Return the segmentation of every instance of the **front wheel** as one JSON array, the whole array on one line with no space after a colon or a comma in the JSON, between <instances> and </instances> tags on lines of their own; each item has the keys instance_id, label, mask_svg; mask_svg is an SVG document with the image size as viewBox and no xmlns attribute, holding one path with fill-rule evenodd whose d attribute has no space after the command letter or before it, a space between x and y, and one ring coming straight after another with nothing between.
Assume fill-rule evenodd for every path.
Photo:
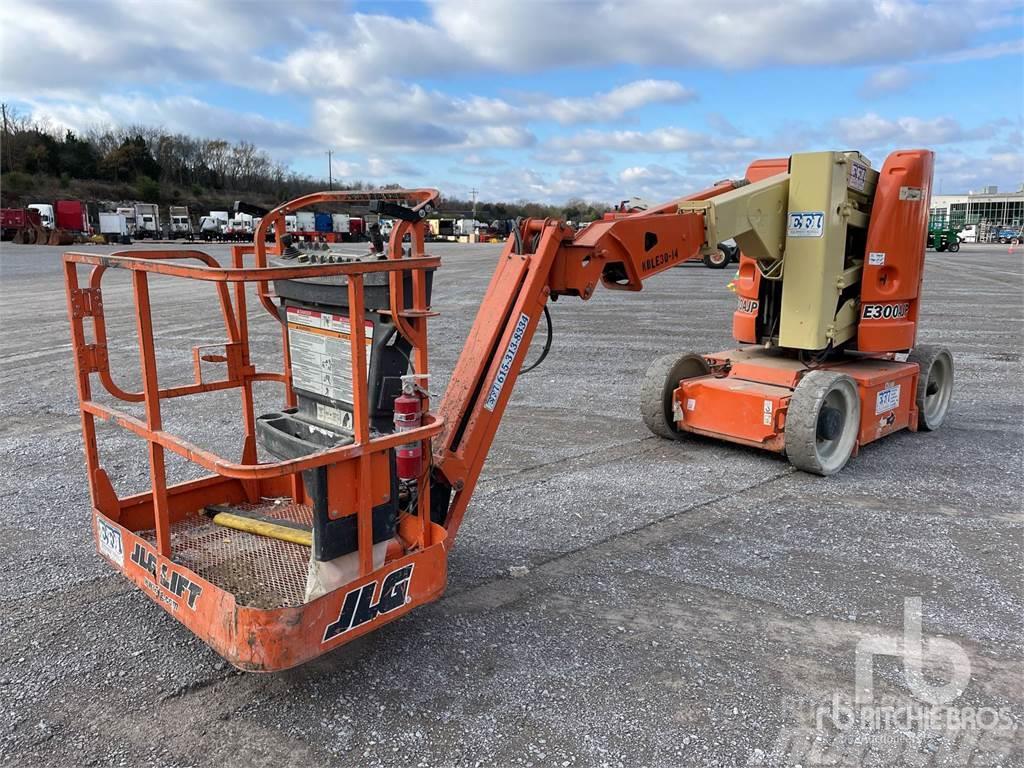
<instances>
[{"instance_id":1,"label":"front wheel","mask_svg":"<svg viewBox=\"0 0 1024 768\"><path fill-rule=\"evenodd\" d=\"M683 355L673 354L665 355L652 362L648 368L641 387L640 408L644 423L653 434L666 439L677 439L681 436L674 417L673 400L673 393L682 380L706 375L711 371L707 362L701 355L692 353Z\"/></svg>"},{"instance_id":2,"label":"front wheel","mask_svg":"<svg viewBox=\"0 0 1024 768\"><path fill-rule=\"evenodd\" d=\"M950 351L943 347L928 345L919 345L912 350L908 357L908 362L917 363L920 369L915 397L915 401L918 412L918 429L926 431L937 430L945 420L951 399L954 381L954 365Z\"/></svg>"},{"instance_id":3,"label":"front wheel","mask_svg":"<svg viewBox=\"0 0 1024 768\"><path fill-rule=\"evenodd\" d=\"M841 470L849 459L855 446L860 424L860 400L856 383L848 375L826 370L811 370L800 380L790 399L785 424L785 451L791 463L800 470L828 477Z\"/></svg>"},{"instance_id":4,"label":"front wheel","mask_svg":"<svg viewBox=\"0 0 1024 768\"><path fill-rule=\"evenodd\" d=\"M947 250L952 253L957 253L960 249L960 245L959 240L955 242L951 242L948 246Z\"/></svg>"}]
</instances>

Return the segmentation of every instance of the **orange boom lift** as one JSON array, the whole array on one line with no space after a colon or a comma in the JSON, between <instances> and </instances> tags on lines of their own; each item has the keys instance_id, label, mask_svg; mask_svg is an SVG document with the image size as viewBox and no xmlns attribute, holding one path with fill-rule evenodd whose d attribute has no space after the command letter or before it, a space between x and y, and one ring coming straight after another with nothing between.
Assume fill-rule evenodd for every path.
<instances>
[{"instance_id":1,"label":"orange boom lift","mask_svg":"<svg viewBox=\"0 0 1024 768\"><path fill-rule=\"evenodd\" d=\"M733 327L739 349L704 355L670 355L653 363L642 385L641 412L650 429L667 438L704 434L785 454L797 467L824 475L838 471L861 446L899 429L937 428L944 417L952 389L952 360L946 350L915 347L933 156L924 150L892 153L879 172L856 152L811 153L753 163L744 177L649 210L594 223L577 234L560 220L522 220L505 245L447 390L436 412L429 407L427 331L433 278L441 260L425 254L425 216L439 198L435 189L316 193L281 205L264 217L251 245L233 246L230 267L199 251L124 251L108 256L66 252L64 266L96 540L99 552L149 596L239 669L270 671L290 668L346 643L443 594L447 558L547 300L568 296L589 300L598 287L639 292L645 280L734 237L742 250ZM214 284L225 329L225 343L193 349L194 379L168 387L158 380L149 287L151 274ZM326 250L297 251L283 234L285 215L318 204L365 204L396 221L384 255L358 258ZM239 390L243 417L240 459L223 458L164 429L160 407L165 400L230 389ZM131 272L143 389L125 392L109 370L101 279L109 268ZM141 437L148 447L152 489L120 498L99 459L96 419L113 422ZM277 371L258 370L249 355L248 286L282 329L283 366ZM164 467L167 450L209 471L202 479L168 486ZM256 416L252 384L275 381L285 389L280 411ZM141 418L93 399L96 384L116 399L142 405Z\"/></svg>"}]
</instances>

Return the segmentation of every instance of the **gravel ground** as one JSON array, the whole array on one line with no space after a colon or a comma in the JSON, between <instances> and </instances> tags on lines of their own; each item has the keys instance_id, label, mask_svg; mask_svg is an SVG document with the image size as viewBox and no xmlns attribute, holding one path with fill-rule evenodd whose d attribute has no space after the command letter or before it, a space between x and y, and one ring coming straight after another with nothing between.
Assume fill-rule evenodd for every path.
<instances>
[{"instance_id":1,"label":"gravel ground","mask_svg":"<svg viewBox=\"0 0 1024 768\"><path fill-rule=\"evenodd\" d=\"M566 299L552 306L556 343L544 366L520 380L453 552L446 598L299 669L275 675L239 674L101 561L92 546L59 248L3 246L0 257L3 292L0 409L0 593L7 617L0 638L0 762L6 765L300 766L317 764L459 766L1022 765L1022 647L1022 297L1022 257L1001 247L966 246L957 254L928 254L921 340L950 346L957 364L957 389L948 423L936 433L901 433L868 447L838 476L826 480L796 472L781 458L702 439L672 444L649 436L638 416L638 383L649 361L669 351L727 349L733 296L724 287L732 274L689 264L653 280L642 294L600 292L588 304ZM903 638L905 598L921 597L927 683L938 687L955 676L940 640L964 651L970 678L947 707L965 726L927 729L908 722L853 729L839 710L853 698L855 648L865 637ZM437 277L431 351L435 391L442 391L489 278L499 247L439 245L431 249L446 260ZM162 383L189 379L191 345L221 340L211 299L168 278L153 285ZM164 420L200 444L231 455L238 450L235 401L214 396L177 403ZM117 304L130 296L123 275L111 273L104 296L111 339L111 363L127 387L138 382L132 318ZM101 429L102 457L121 495L145 488L148 468L140 443L118 429ZM874 657L874 704L921 711L896 656ZM253 341L257 362L273 367L278 334L254 309ZM171 480L195 476L192 467L173 461ZM272 410L277 392L260 391L260 410Z\"/></svg>"}]
</instances>

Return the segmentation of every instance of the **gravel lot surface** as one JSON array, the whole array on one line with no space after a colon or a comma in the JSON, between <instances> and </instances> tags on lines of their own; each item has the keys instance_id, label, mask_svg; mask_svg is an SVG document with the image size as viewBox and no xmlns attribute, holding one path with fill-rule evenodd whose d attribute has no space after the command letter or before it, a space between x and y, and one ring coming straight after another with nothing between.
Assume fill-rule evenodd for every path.
<instances>
[{"instance_id":1,"label":"gravel lot surface","mask_svg":"<svg viewBox=\"0 0 1024 768\"><path fill-rule=\"evenodd\" d=\"M825 479L795 472L783 458L703 439L672 443L651 437L638 416L639 382L650 360L669 351L728 349L733 295L724 288L732 273L690 264L658 277L640 294L601 291L589 302L563 300L552 306L556 341L547 362L519 382L450 560L448 595L354 644L288 673L239 674L102 561L93 549L59 248L5 245L0 250L0 361L0 597L6 610L0 640L0 763L7 765L223 766L388 765L459 766L1022 765L1022 516L1024 277L1021 255L1002 247L966 246L957 254L928 254L920 341L948 345L956 361L956 390L948 423L936 433L901 433L866 447L839 476ZM954 678L949 643L966 653L970 680L945 709L961 717L991 709L1000 722L979 716L961 728L917 728L914 721L856 729L840 709L853 700L856 644L873 636L903 641L905 598L921 598L926 682L934 688ZM430 249L445 260L435 282L431 389L442 392L501 247L440 244ZM157 279L153 289L162 384L190 379L190 346L222 340L212 296L170 279ZM238 452L236 397L189 398L165 412L165 426L226 455ZM125 275L111 273L103 296L111 337L111 364L126 386L138 384L138 359ZM149 469L141 443L117 428L101 429L102 458L122 495L144 489ZM897 656L874 656L874 704L921 712ZM254 308L253 342L258 362L274 365L279 334ZM270 385L259 394L262 411L274 409L278 395ZM171 480L196 476L183 462L170 462Z\"/></svg>"}]
</instances>

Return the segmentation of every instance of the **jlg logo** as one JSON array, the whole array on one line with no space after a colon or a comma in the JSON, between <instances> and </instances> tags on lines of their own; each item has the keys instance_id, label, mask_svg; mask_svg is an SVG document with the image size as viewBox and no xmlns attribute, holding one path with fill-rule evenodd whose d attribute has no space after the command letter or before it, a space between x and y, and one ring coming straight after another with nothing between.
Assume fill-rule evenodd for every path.
<instances>
[{"instance_id":1,"label":"jlg logo","mask_svg":"<svg viewBox=\"0 0 1024 768\"><path fill-rule=\"evenodd\" d=\"M359 626L371 621L380 615L392 612L409 602L408 592L414 565L409 564L388 574L381 583L377 603L372 603L378 582L372 582L347 592L338 620L326 628L322 642L326 642Z\"/></svg>"},{"instance_id":2,"label":"jlg logo","mask_svg":"<svg viewBox=\"0 0 1024 768\"><path fill-rule=\"evenodd\" d=\"M180 599L185 599L189 608L194 610L196 603L202 592L202 587L176 571L172 570L165 564L160 564L158 568L156 555L148 550L136 541L130 559L135 563L147 571L159 582L159 586ZM156 583L153 590L159 592Z\"/></svg>"}]
</instances>

